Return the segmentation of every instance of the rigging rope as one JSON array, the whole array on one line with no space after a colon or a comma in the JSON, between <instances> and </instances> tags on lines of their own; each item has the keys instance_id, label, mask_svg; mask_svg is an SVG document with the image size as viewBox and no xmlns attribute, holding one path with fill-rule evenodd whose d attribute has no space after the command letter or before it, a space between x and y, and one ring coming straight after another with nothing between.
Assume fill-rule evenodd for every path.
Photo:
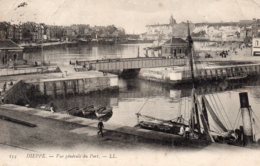
<instances>
[{"instance_id":1,"label":"rigging rope","mask_svg":"<svg viewBox=\"0 0 260 166\"><path fill-rule=\"evenodd\" d=\"M213 99L217 108L220 113L219 113L222 117L226 124L226 126L228 127L228 123L227 123L227 120L228 120L227 117L226 117L222 114L221 108L218 105L214 95L212 94ZM232 126L230 122L230 127L232 128ZM226 119L227 119L227 120Z\"/></svg>"},{"instance_id":2,"label":"rigging rope","mask_svg":"<svg viewBox=\"0 0 260 166\"><path fill-rule=\"evenodd\" d=\"M232 128L234 130L239 122L240 119L242 117L238 115L241 114L241 108L240 108L237 114L234 125Z\"/></svg>"},{"instance_id":3,"label":"rigging rope","mask_svg":"<svg viewBox=\"0 0 260 166\"><path fill-rule=\"evenodd\" d=\"M248 108L253 112L253 114L258 121L259 123L260 121L258 117L257 117L255 113L251 108L252 107Z\"/></svg>"},{"instance_id":4,"label":"rigging rope","mask_svg":"<svg viewBox=\"0 0 260 166\"><path fill-rule=\"evenodd\" d=\"M178 117L182 116L181 115L182 109L182 99L180 99L179 106Z\"/></svg>"},{"instance_id":5,"label":"rigging rope","mask_svg":"<svg viewBox=\"0 0 260 166\"><path fill-rule=\"evenodd\" d=\"M216 114L216 110L219 110L216 108L214 103L213 100L215 99L211 99L211 95L210 93L209 98L213 108L215 111ZM217 111L218 116L222 116L221 119L222 117L223 121L227 127L227 122L225 120L222 114L218 114L220 113ZM212 96L213 96L213 95L212 94Z\"/></svg>"},{"instance_id":6,"label":"rigging rope","mask_svg":"<svg viewBox=\"0 0 260 166\"><path fill-rule=\"evenodd\" d=\"M232 124L229 118L228 117L228 116L224 107L218 95L218 93L216 93L217 98L220 103L221 106L224 113L231 128L232 128Z\"/></svg>"},{"instance_id":7,"label":"rigging rope","mask_svg":"<svg viewBox=\"0 0 260 166\"><path fill-rule=\"evenodd\" d=\"M255 126L259 129L258 130L256 133L255 131L255 135L259 133L260 133L260 128L258 124L254 122ZM251 108L250 106L251 111L252 111L254 116L258 121L259 122L260 122L258 117L257 117L255 113Z\"/></svg>"},{"instance_id":8,"label":"rigging rope","mask_svg":"<svg viewBox=\"0 0 260 166\"><path fill-rule=\"evenodd\" d=\"M184 115L183 115L185 119L186 117L186 112L187 114L186 109L187 109L186 104L186 102L187 100L185 96L184 101Z\"/></svg>"},{"instance_id":9,"label":"rigging rope","mask_svg":"<svg viewBox=\"0 0 260 166\"><path fill-rule=\"evenodd\" d=\"M141 108L139 109L138 114L139 114L147 102L149 98L147 98L145 102L143 104Z\"/></svg>"}]
</instances>

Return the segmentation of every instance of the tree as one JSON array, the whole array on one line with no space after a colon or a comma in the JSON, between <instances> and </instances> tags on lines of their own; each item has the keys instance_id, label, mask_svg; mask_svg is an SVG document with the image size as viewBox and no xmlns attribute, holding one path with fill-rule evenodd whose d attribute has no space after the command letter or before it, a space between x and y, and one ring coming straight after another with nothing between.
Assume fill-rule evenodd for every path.
<instances>
[{"instance_id":1,"label":"tree","mask_svg":"<svg viewBox=\"0 0 260 166\"><path fill-rule=\"evenodd\" d=\"M1 31L5 34L1 34L4 36L1 36L1 38L8 39L8 30L11 25L9 22L0 22L0 31Z\"/></svg>"}]
</instances>

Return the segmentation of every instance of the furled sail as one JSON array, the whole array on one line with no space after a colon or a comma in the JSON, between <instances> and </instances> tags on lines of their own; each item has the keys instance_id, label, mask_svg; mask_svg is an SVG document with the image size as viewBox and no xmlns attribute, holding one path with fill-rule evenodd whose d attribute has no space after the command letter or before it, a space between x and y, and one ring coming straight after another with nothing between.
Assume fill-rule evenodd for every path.
<instances>
[{"instance_id":1,"label":"furled sail","mask_svg":"<svg viewBox=\"0 0 260 166\"><path fill-rule=\"evenodd\" d=\"M212 118L219 127L225 132L229 131L227 129L220 120L210 105L208 101L205 96L202 96L202 100L204 100L205 104L205 106L209 109L207 109L209 112Z\"/></svg>"}]
</instances>

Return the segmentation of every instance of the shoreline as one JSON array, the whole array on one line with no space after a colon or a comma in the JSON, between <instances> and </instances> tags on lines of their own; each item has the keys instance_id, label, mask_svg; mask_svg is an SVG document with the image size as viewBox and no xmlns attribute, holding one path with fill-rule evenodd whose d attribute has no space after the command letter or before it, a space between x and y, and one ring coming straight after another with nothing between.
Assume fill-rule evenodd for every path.
<instances>
[{"instance_id":1,"label":"shoreline","mask_svg":"<svg viewBox=\"0 0 260 166\"><path fill-rule=\"evenodd\" d=\"M96 45L109 45L126 44L144 44L149 43L147 44L151 44L154 42L148 41L126 41L111 43L105 43L91 42L72 41L71 41L66 41L68 42L55 42L37 43L32 43L18 44L19 46L24 48L25 50L30 49L36 49L47 48L58 46L66 46L83 45L91 45L89 46Z\"/></svg>"}]
</instances>

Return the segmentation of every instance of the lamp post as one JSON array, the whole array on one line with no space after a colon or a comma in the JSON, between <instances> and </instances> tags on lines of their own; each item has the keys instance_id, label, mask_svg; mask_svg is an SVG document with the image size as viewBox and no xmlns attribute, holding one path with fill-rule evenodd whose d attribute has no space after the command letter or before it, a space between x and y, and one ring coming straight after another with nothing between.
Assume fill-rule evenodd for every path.
<instances>
[{"instance_id":1,"label":"lamp post","mask_svg":"<svg viewBox=\"0 0 260 166\"><path fill-rule=\"evenodd\" d=\"M42 63L41 61L42 67L44 65L45 61L44 55L43 52L43 45L44 35L43 30L44 32L44 28L41 24L40 26L41 34L40 32L41 38L41 55Z\"/></svg>"}]
</instances>

